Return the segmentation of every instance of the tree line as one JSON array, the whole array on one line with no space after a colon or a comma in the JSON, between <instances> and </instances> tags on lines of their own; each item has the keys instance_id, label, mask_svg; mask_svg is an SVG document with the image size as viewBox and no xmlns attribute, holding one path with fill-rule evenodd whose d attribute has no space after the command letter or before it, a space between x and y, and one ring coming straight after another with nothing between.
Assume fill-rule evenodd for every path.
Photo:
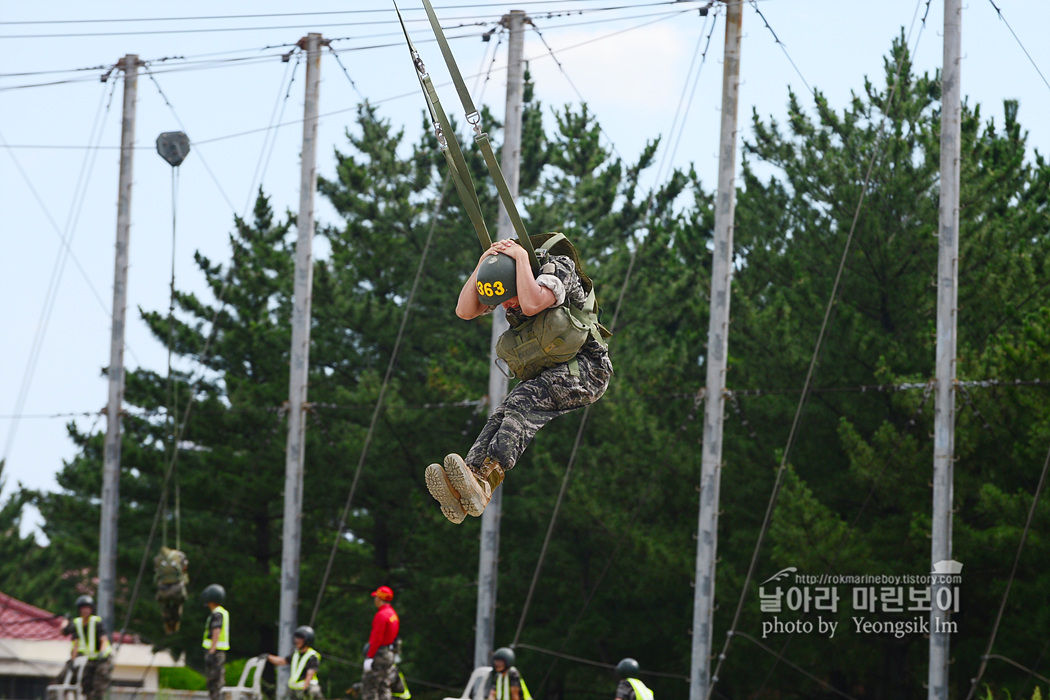
<instances>
[{"instance_id":1,"label":"tree line","mask_svg":"<svg viewBox=\"0 0 1050 700\"><path fill-rule=\"evenodd\" d=\"M759 582L787 566L808 574L922 575L929 571L933 405L927 388L933 373L937 252L940 77L914 72L902 39L896 39L878 79L867 79L844 107L789 91L785 120L753 114L743 144L737 208L717 577L716 651L743 595L739 630L785 656L783 661L743 636L734 639L714 690L720 698L832 698L826 684L857 698L924 698L927 637L856 632L847 587L837 611L820 613L839 624L836 636L763 634ZM393 586L402 622L406 676L458 691L472 670L479 520L447 524L422 484L423 467L471 444L486 417L489 322L462 323L454 316L455 297L479 255L468 218L454 195L442 196L446 168L426 123L417 143L364 103L318 188L340 217L317 225L331 252L315 261L299 617L305 623L320 599L315 625L327 697L339 697L356 679L373 609L368 593L381 583ZM550 652L611 664L633 655L659 697L688 693L708 301L714 193L690 168L643 188L660 142L655 138L632 163L612 156L587 105L551 109L535 100L529 85L523 121L521 203L530 232L562 231L574 242L597 286L606 324L616 318L611 350L616 376L590 415L516 653L533 695L553 699L613 693L612 673ZM142 310L141 318L182 361L173 375L143 367L128 372L121 483L118 621L127 617L134 590L149 535L173 452L173 426L190 412L168 488L180 493L181 546L189 555L192 593L181 632L165 638L147 577L130 613L130 630L201 665L199 591L210 582L227 587L235 658L276 650L295 215L275 211L261 189L251 218L234 220L227 263L195 256L209 294L177 291L174 320L163 310ZM965 694L988 642L1050 442L1050 364L1050 165L1027 147L1017 102L1006 102L994 117L969 102L963 108L957 419L953 552L964 565L957 631L951 639L953 693ZM16 490L0 511L0 590L45 608L65 611L96 571L103 435L68 425L79 454L58 473L58 492ZM580 421L576 413L543 429L504 484L497 622L499 645L514 637ZM1050 508L1038 503L994 651L1036 671L1045 662ZM839 261L862 191L865 197L799 432L751 586L742 589ZM347 520L338 527L404 314L408 323ZM1031 693L1028 675L993 660L985 677L992 688ZM488 221L495 221L497 197L479 153L466 153ZM27 505L39 509L46 546L18 531ZM447 691L418 684L411 691L421 699L444 697ZM163 512L170 547L174 524L173 491ZM406 303L425 252L417 294ZM336 563L320 590L333 545Z\"/></svg>"}]
</instances>

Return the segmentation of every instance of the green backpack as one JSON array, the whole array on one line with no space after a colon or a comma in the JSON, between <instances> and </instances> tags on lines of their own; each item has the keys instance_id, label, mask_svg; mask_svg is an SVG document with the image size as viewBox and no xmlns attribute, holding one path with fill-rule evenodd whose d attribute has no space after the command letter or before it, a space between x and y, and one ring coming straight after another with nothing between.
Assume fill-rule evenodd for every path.
<instances>
[{"instance_id":1,"label":"green backpack","mask_svg":"<svg viewBox=\"0 0 1050 700\"><path fill-rule=\"evenodd\" d=\"M496 354L506 365L512 375L522 380L532 379L544 370L559 364L570 363L570 370L574 376L578 376L578 366L572 362L586 341L591 337L603 347L607 347L606 339L612 335L598 320L600 310L594 293L593 283L582 269L577 251L562 233L547 233L530 236L535 250L545 250L548 254L568 256L573 262L587 296L582 310L571 305L567 298L562 305L547 309L503 333L496 342Z\"/></svg>"}]
</instances>

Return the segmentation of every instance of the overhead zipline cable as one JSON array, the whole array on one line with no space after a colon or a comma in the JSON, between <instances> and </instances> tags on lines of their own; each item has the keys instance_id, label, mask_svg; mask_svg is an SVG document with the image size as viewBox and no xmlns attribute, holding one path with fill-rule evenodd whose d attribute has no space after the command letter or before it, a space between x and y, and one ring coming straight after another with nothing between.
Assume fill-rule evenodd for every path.
<instances>
[{"instance_id":1,"label":"overhead zipline cable","mask_svg":"<svg viewBox=\"0 0 1050 700\"><path fill-rule=\"evenodd\" d=\"M384 407L384 399L399 353L404 333L411 311L412 304L420 281L434 233L442 212L449 185L452 180L451 174L444 178L438 199L433 212L431 224L412 286L405 304L405 309L388 365L373 412L360 457L342 513L311 616L310 625L312 626L317 616L327 584L360 476L370 448L378 418ZM353 84L348 72L346 77Z\"/></svg>"},{"instance_id":2,"label":"overhead zipline cable","mask_svg":"<svg viewBox=\"0 0 1050 700\"><path fill-rule=\"evenodd\" d=\"M981 660L977 675L971 681L971 686L966 696L966 700L973 698L979 683L985 672L999 629L1012 586L1016 576L1022 552L1028 536L1039 500L1043 490L1050 464L1050 451L1048 451L1033 497L1015 555L1012 567L986 648Z\"/></svg>"},{"instance_id":3,"label":"overhead zipline cable","mask_svg":"<svg viewBox=\"0 0 1050 700\"><path fill-rule=\"evenodd\" d=\"M266 129L263 143L248 193L242 218L246 219L257 196L256 185L261 187L276 141L281 119L290 96L291 90L302 55L301 51L295 50L295 62L290 64L286 70L286 74L279 88L271 114L270 123ZM286 90L283 81L288 80ZM282 101L281 92L285 93ZM269 149L266 148L269 141Z\"/></svg>"},{"instance_id":4,"label":"overhead zipline cable","mask_svg":"<svg viewBox=\"0 0 1050 700\"><path fill-rule=\"evenodd\" d=\"M1019 46L1046 86L1050 89L1050 82L1040 69L1032 56L1025 47L1012 27L1003 15L1000 7L992 0L988 0L996 12L999 18L1007 27Z\"/></svg>"},{"instance_id":5,"label":"overhead zipline cable","mask_svg":"<svg viewBox=\"0 0 1050 700\"><path fill-rule=\"evenodd\" d=\"M9 25L32 25L141 22L180 21L193 21L311 16L329 15L366 14L384 13L388 10L357 9L357 10L325 11L201 16L122 18L92 18L61 20L36 20L0 21L0 26ZM703 0L666 0L662 2L633 4L591 9L583 8L568 10L575 13L654 6L673 4L677 2ZM562 4L588 2L600 2L604 0L524 0L515 3L519 5ZM483 9L504 7L498 3L480 4L444 5L440 9ZM393 19L386 22L393 23Z\"/></svg>"},{"instance_id":6,"label":"overhead zipline cable","mask_svg":"<svg viewBox=\"0 0 1050 700\"><path fill-rule=\"evenodd\" d=\"M30 353L17 398L14 412L15 416L21 414L28 398L29 390L39 359L60 286L66 263L72 257L107 315L112 318L110 311L105 305L87 274L72 251L71 245L86 197L88 186L98 151L93 149L85 153L75 186L64 229L60 229L14 153L8 149L8 153L17 168L60 239L61 244L56 255L36 330L30 348ZM89 141L94 140L96 145L100 142L104 132L104 119L109 113L116 85L116 80L109 88L108 98L104 86L89 135ZM16 418L9 427L4 451L0 458L0 474L10 454L20 421ZM0 134L0 145L7 145Z\"/></svg>"},{"instance_id":7,"label":"overhead zipline cable","mask_svg":"<svg viewBox=\"0 0 1050 700\"><path fill-rule=\"evenodd\" d=\"M216 306L210 322L210 329L199 355L199 361L203 368L187 393L187 402L174 438L172 454L165 467L160 495L140 562L139 569L132 588L117 648L122 644L136 604L152 545L162 513L163 505L167 502L169 486L180 454L180 447L185 435L200 386L204 381L207 374L207 361L210 357L212 346L218 334L219 318L225 308L225 296L231 285L234 277L235 261L231 260L229 267L216 296ZM181 123L171 104L150 72L148 64L144 67L185 133L185 128ZM223 191L223 195L235 218L237 213L230 200ZM216 184L222 192L221 186L216 179ZM203 157L202 162L207 167Z\"/></svg>"},{"instance_id":8,"label":"overhead zipline cable","mask_svg":"<svg viewBox=\"0 0 1050 700\"><path fill-rule=\"evenodd\" d=\"M699 34L696 49L687 75L671 127L668 133L668 139L675 137L670 149L664 149L660 164L657 169L657 181L659 182L666 178L674 162L667 158L669 153L676 153L680 144L685 129L693 98L695 94L706 59L708 50L717 22L717 17L722 5L716 5L713 12L709 11ZM686 92L698 52L700 56L700 62L687 99ZM708 15L711 20L711 25L704 40L704 29L707 25ZM677 136L673 136L677 125ZM704 47L701 53L701 43ZM681 112L681 122L678 121ZM683 113L683 102L685 105ZM667 167L665 171L665 162Z\"/></svg>"},{"instance_id":9,"label":"overhead zipline cable","mask_svg":"<svg viewBox=\"0 0 1050 700\"><path fill-rule=\"evenodd\" d=\"M594 404L590 404L584 410L555 505L552 513L533 575L523 606L511 647L518 645L549 545L555 523L559 513L587 423ZM621 311L638 253L648 238L632 247L628 265L617 301L615 313L608 329L615 332L616 324ZM646 223L651 215L657 189L655 187L650 192L645 211L640 218L641 222Z\"/></svg>"},{"instance_id":10,"label":"overhead zipline cable","mask_svg":"<svg viewBox=\"0 0 1050 700\"><path fill-rule=\"evenodd\" d=\"M147 61L143 66L146 73L154 84L162 98L184 133L186 129L170 101L157 81ZM219 181L211 169L203 155L203 153L199 153L200 159L209 175L231 210L236 211L235 207ZM199 144L194 143L191 138L191 146L196 146Z\"/></svg>"},{"instance_id":11,"label":"overhead zipline cable","mask_svg":"<svg viewBox=\"0 0 1050 700\"><path fill-rule=\"evenodd\" d=\"M309 625L314 625L332 568L333 563L363 467L366 461L378 418L384 407L385 396L399 353L404 334L418 287L425 265L435 230L441 214L450 178L446 177L443 182L440 194L434 209L432 221L417 268L411 289L404 305L404 311L379 394L345 504L341 514L340 520L311 615Z\"/></svg>"}]
</instances>

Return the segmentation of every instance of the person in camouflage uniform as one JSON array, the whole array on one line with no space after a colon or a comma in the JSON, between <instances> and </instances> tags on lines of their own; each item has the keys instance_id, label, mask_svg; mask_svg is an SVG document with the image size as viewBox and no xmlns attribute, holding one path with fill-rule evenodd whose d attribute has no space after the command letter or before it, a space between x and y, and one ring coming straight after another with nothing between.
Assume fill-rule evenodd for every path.
<instances>
[{"instance_id":1,"label":"person in camouflage uniform","mask_svg":"<svg viewBox=\"0 0 1050 700\"><path fill-rule=\"evenodd\" d=\"M94 599L88 595L82 595L76 601L78 616L66 626L64 633L73 636L70 666L80 654L87 657L80 679L82 693L87 700L101 700L110 685L112 670L112 649L101 618L95 614Z\"/></svg>"},{"instance_id":2,"label":"person in camouflage uniform","mask_svg":"<svg viewBox=\"0 0 1050 700\"><path fill-rule=\"evenodd\" d=\"M614 700L654 700L653 691L637 678L640 668L638 662L632 658L624 658L618 663L616 670L619 680L615 693Z\"/></svg>"},{"instance_id":3,"label":"person in camouflage uniform","mask_svg":"<svg viewBox=\"0 0 1050 700\"><path fill-rule=\"evenodd\" d=\"M202 645L205 650L204 660L206 681L210 700L222 700L222 688L225 684L225 667L226 653L230 648L230 626L229 613L222 605L225 598L225 590L221 585L211 584L202 591L201 598L209 610L205 625Z\"/></svg>"},{"instance_id":4,"label":"person in camouflage uniform","mask_svg":"<svg viewBox=\"0 0 1050 700\"><path fill-rule=\"evenodd\" d=\"M155 598L161 605L162 622L166 634L173 634L179 630L184 603L188 596L188 558L182 551L161 547L160 553L154 558L156 594Z\"/></svg>"},{"instance_id":5,"label":"person in camouflage uniform","mask_svg":"<svg viewBox=\"0 0 1050 700\"><path fill-rule=\"evenodd\" d=\"M520 381L491 415L465 458L450 453L442 463L428 466L425 475L428 490L439 503L444 516L453 523L461 523L467 515L480 516L507 472L512 469L536 433L553 418L595 402L606 392L613 370L607 348L595 338L588 338L573 360L544 369L535 377ZM512 329L547 309L566 304L583 309L587 295L580 275L570 257L536 250L540 274L533 274L527 251L514 240L499 240L483 253L474 271L461 289L456 308L457 315L466 321L491 312L497 307L484 301L498 297L482 297L479 274L489 257L502 255L513 259L511 279L496 288L501 292L507 287L501 302Z\"/></svg>"}]
</instances>

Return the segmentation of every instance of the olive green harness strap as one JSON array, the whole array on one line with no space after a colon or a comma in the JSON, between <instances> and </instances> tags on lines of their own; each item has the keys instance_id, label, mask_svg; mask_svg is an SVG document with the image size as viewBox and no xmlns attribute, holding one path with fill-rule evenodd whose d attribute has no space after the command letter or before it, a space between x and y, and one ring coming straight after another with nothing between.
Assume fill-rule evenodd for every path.
<instances>
[{"instance_id":1,"label":"olive green harness strap","mask_svg":"<svg viewBox=\"0 0 1050 700\"><path fill-rule=\"evenodd\" d=\"M425 65L411 40L395 0L394 4L424 96L439 145L441 151L449 167L451 176L468 216L473 224L482 248L487 249L491 244L491 239L484 221L479 200L468 170L464 155L449 121L444 111Z\"/></svg>"},{"instance_id":2,"label":"olive green harness strap","mask_svg":"<svg viewBox=\"0 0 1050 700\"><path fill-rule=\"evenodd\" d=\"M488 135L480 129L481 116L471 99L460 71L445 37L430 0L422 0L439 46L466 114L466 120L472 127L475 133L475 141L479 146L496 188L521 245L526 249L534 272L539 269L536 255L515 202L493 151ZM443 151L452 170L459 173L456 183L483 247L489 247L490 239L481 216L480 205L461 150L452 128L440 105L435 90L418 53L412 45L399 11L398 15L417 69L433 117L436 113L435 127L439 134L439 144L443 140L440 132L444 132ZM476 219L473 212L476 208Z\"/></svg>"}]
</instances>

